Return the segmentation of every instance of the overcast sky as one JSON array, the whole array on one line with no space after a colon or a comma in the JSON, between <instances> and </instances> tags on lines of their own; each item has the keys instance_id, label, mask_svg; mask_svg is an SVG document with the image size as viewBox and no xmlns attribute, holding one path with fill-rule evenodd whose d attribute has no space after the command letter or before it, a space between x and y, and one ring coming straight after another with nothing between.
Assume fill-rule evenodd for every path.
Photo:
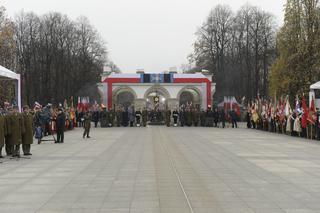
<instances>
[{"instance_id":1,"label":"overcast sky","mask_svg":"<svg viewBox=\"0 0 320 213\"><path fill-rule=\"evenodd\" d=\"M188 54L192 52L192 44L195 39L195 33L197 29L205 20L211 8L219 4L229 4L235 12L243 5L247 3L261 8L274 14L278 25L281 25L283 21L283 11L285 0L91 0L87 1L81 0L0 0L0 3L6 7L8 14L12 17L23 9L25 12L32 11L40 15L50 11L56 11L65 14L74 19L81 15L88 17L90 21L100 33L107 43L107 47L109 51L109 56L120 68L124 72L134 72L140 68L144 68L146 72L161 72L171 67L176 67L180 68L181 64L186 63Z\"/></svg>"}]
</instances>

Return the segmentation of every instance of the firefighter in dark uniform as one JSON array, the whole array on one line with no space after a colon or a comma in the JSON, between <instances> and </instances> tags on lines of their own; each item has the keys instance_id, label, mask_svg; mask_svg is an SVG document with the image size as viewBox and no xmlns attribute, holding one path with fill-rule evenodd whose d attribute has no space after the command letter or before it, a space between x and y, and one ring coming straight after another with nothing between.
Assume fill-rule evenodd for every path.
<instances>
[{"instance_id":1,"label":"firefighter in dark uniform","mask_svg":"<svg viewBox=\"0 0 320 213\"><path fill-rule=\"evenodd\" d=\"M34 117L30 112L30 110L28 106L24 106L23 111L24 109L23 115L23 119L25 130L25 131L22 136L22 149L25 156L32 155L30 152L31 148L31 144L33 144L33 137L34 131L35 129L33 119L34 121Z\"/></svg>"},{"instance_id":2,"label":"firefighter in dark uniform","mask_svg":"<svg viewBox=\"0 0 320 213\"><path fill-rule=\"evenodd\" d=\"M170 127L171 119L171 111L172 110L168 109L166 111L165 117L166 115L166 123L167 127Z\"/></svg>"}]
</instances>

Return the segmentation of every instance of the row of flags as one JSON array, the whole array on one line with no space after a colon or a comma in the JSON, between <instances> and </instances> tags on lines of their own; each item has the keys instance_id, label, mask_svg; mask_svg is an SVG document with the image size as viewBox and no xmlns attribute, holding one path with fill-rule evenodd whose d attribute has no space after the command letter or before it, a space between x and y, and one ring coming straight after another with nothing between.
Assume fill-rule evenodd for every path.
<instances>
[{"instance_id":1,"label":"row of flags","mask_svg":"<svg viewBox=\"0 0 320 213\"><path fill-rule=\"evenodd\" d=\"M254 101L248 104L248 110L251 110L253 117L260 115L265 118L276 117L281 121L283 121L290 116L294 112L301 117L301 123L302 127L306 127L309 123L315 125L317 117L317 112L316 110L314 96L311 101L310 107L308 107L304 96L300 100L298 95L295 100L295 104L294 108L291 107L289 99L289 95L285 98L282 97L278 100L272 101L259 98L259 97Z\"/></svg>"},{"instance_id":2,"label":"row of flags","mask_svg":"<svg viewBox=\"0 0 320 213\"><path fill-rule=\"evenodd\" d=\"M78 97L77 106L76 104L77 111L88 111L90 108L97 109L101 106L95 100L93 104L90 103L90 98L88 97ZM73 97L70 97L70 100L65 99L63 103L59 103L59 107L62 107L66 109L69 108L74 108L74 101ZM33 106L34 109L41 109L42 107L42 106L39 102L35 102ZM46 104L49 105L51 106L51 104ZM102 107L104 107L103 105Z\"/></svg>"}]
</instances>

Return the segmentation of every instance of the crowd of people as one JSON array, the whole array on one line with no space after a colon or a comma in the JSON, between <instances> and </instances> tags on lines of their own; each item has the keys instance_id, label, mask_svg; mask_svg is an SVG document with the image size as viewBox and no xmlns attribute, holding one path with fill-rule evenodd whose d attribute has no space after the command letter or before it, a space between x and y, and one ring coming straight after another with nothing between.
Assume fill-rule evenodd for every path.
<instances>
[{"instance_id":1,"label":"crowd of people","mask_svg":"<svg viewBox=\"0 0 320 213\"><path fill-rule=\"evenodd\" d=\"M5 151L7 156L16 157L20 158L20 148L22 144L23 155L27 156L32 155L30 151L33 140L34 125L33 116L30 112L29 107L25 106L23 109L23 113L19 113L19 107L10 107L5 110L2 107L0 110L0 158L3 158L2 150L5 145Z\"/></svg>"},{"instance_id":2,"label":"crowd of people","mask_svg":"<svg viewBox=\"0 0 320 213\"><path fill-rule=\"evenodd\" d=\"M247 127L249 128L278 133L290 135L296 137L300 137L304 138L320 140L320 111L316 109L314 100L311 101L311 106L307 107L306 101L304 97L300 100L296 98L295 102L295 106L293 109L290 105L289 98L281 99L278 101L271 101L258 99L250 103L248 106L246 118L247 122Z\"/></svg>"},{"instance_id":3,"label":"crowd of people","mask_svg":"<svg viewBox=\"0 0 320 213\"><path fill-rule=\"evenodd\" d=\"M84 127L83 138L90 138L90 133L91 123L93 122L95 127L141 127L145 127L149 124L164 124L169 127L185 126L190 127L218 127L225 128L227 123L231 123L232 128L238 128L237 122L240 118L240 113L234 109L214 108L208 107L208 110L201 110L193 105L187 104L173 110L167 109L151 109L144 108L135 110L133 104L127 107L121 106L117 106L109 110L103 105L95 104L91 106L81 107L68 107L67 105L54 107L50 103L43 107L37 103L31 109L27 106L24 106L20 114L18 106L2 105L0 108L0 158L2 158L2 148L5 147L6 156L16 157L20 157L20 145L25 156L31 155L30 149L34 136L39 144L44 140L44 136L52 136L52 140L56 143L64 143L64 131L71 130L75 127ZM246 117L247 127L254 129L291 135L292 136L320 140L320 112L316 110L313 99L309 108L304 98L300 100L296 100L294 109L291 108L288 98L273 102L271 101L258 99L248 104Z\"/></svg>"},{"instance_id":4,"label":"crowd of people","mask_svg":"<svg viewBox=\"0 0 320 213\"><path fill-rule=\"evenodd\" d=\"M109 110L105 107L100 108L96 106L94 110L90 110L90 115L96 128L100 122L100 127L129 127L139 126L145 127L149 122L150 124L157 123L155 124L164 123L167 127L174 126L180 126L182 127L187 126L216 127L220 126L220 123L222 128L226 128L226 122L230 122L233 128L237 128L237 122L239 118L238 114L233 110L231 109L227 111L223 109L214 108L214 111L210 107L206 110L198 110L200 108L189 105L180 107L179 110L177 108L173 110L168 109L164 110L155 109L151 110L147 110L146 108L140 109L135 110L132 104L131 106L128 107L118 106L113 109ZM83 115L79 113L79 119L80 121Z\"/></svg>"},{"instance_id":5,"label":"crowd of people","mask_svg":"<svg viewBox=\"0 0 320 213\"><path fill-rule=\"evenodd\" d=\"M73 129L77 125L76 120L76 110L72 107L68 108L58 107L53 107L50 103L44 107L37 103L36 102L33 108L29 108L29 106L24 106L21 113L18 106L13 106L10 104L3 104L0 108L0 158L3 158L2 152L3 146L5 149L6 155L15 158L20 158L20 149L22 144L23 155L27 156L31 155L31 145L33 142L34 138L37 139L39 145L43 141L45 136L52 135L52 140L56 143L64 143L64 131ZM54 134L57 134L57 138L55 138Z\"/></svg>"}]
</instances>

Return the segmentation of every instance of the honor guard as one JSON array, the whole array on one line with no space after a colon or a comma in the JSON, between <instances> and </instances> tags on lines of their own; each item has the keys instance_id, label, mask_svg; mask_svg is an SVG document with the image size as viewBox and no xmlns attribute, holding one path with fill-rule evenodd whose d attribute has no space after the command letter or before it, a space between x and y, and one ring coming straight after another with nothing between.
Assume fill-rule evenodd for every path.
<instances>
[{"instance_id":1,"label":"honor guard","mask_svg":"<svg viewBox=\"0 0 320 213\"><path fill-rule=\"evenodd\" d=\"M141 125L141 118L142 114L141 110L138 110L135 112L136 122L137 127L140 127Z\"/></svg>"},{"instance_id":2,"label":"honor guard","mask_svg":"<svg viewBox=\"0 0 320 213\"><path fill-rule=\"evenodd\" d=\"M30 110L28 106L24 106L23 109L23 115L22 113L25 130L24 133L22 135L22 149L25 156L32 155L30 152L31 148L31 144L33 144L33 137L34 129L34 124L33 119L34 121L34 117L30 112Z\"/></svg>"},{"instance_id":3,"label":"honor guard","mask_svg":"<svg viewBox=\"0 0 320 213\"><path fill-rule=\"evenodd\" d=\"M173 119L174 123L174 127L177 127L178 126L178 122L179 112L178 113L177 109L175 109L172 114Z\"/></svg>"},{"instance_id":4,"label":"honor guard","mask_svg":"<svg viewBox=\"0 0 320 213\"><path fill-rule=\"evenodd\" d=\"M13 111L9 118L8 127L9 127L8 130L8 141L11 146L13 146L13 150L12 157L16 157L20 158L20 146L22 142L22 135L24 134L25 130L24 125L23 118L19 112L19 110L17 106L16 105L13 109Z\"/></svg>"}]
</instances>

